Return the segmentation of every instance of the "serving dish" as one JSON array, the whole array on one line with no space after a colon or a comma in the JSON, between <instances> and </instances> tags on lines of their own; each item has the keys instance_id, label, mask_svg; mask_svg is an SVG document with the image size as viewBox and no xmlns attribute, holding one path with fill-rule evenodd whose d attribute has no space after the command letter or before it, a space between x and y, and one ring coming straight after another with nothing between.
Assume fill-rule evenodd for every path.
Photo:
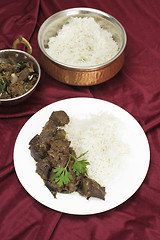
<instances>
[{"instance_id":1,"label":"serving dish","mask_svg":"<svg viewBox=\"0 0 160 240\"><path fill-rule=\"evenodd\" d=\"M10 59L16 63L23 63L32 62L35 72L37 72L37 77L36 81L34 85L30 90L23 94L19 96L11 98L0 98L0 105L5 106L10 105L14 105L19 103L31 96L40 80L41 74L41 70L39 64L35 58L31 55L32 53L32 48L28 41L23 37L21 36L13 42L13 49L8 49L0 50L0 63L5 63ZM20 43L22 43L26 45L27 47L27 52L19 50L17 50L17 45Z\"/></svg>"},{"instance_id":2,"label":"serving dish","mask_svg":"<svg viewBox=\"0 0 160 240\"><path fill-rule=\"evenodd\" d=\"M124 51L126 44L127 40L126 33L123 27L117 19L106 13L96 9L88 8L71 8L58 12L47 19L41 26L38 33L39 55L40 63L43 69L51 76L55 79L66 84L78 86L87 86L96 85L106 81L112 78L119 72L122 67L124 63L125 56ZM101 28L107 29L108 31L112 32L114 40L116 41L119 47L118 53L114 57L108 61L98 65L81 67L77 67L72 65L68 65L60 62L56 60L48 54L45 50L49 38L57 35L57 31L67 22L70 17L93 17L96 22L100 24Z\"/></svg>"},{"instance_id":3,"label":"serving dish","mask_svg":"<svg viewBox=\"0 0 160 240\"><path fill-rule=\"evenodd\" d=\"M89 98L73 98L69 99L63 100L51 104L43 108L31 117L22 128L16 140L14 150L14 163L16 174L22 185L32 197L42 204L54 210L70 214L83 215L94 214L107 211L118 206L123 203L133 195L139 188L143 182L148 171L150 160L150 151L147 138L142 128L136 120L127 112L123 109L109 102L97 99ZM35 172L36 166L34 159L31 157L29 149L29 142L35 135L40 133L44 125L47 121L52 111L57 111L59 110L64 110L70 117L77 116L75 117L86 118L90 114L98 114L99 112L103 112L114 115L118 119L124 123L126 135L126 140L130 148L130 154L123 168L119 168L115 178L106 188L106 194L105 201L99 199L91 198L88 200L77 193L67 194L57 193L57 198L55 199L49 190L45 186L40 176Z\"/></svg>"}]
</instances>

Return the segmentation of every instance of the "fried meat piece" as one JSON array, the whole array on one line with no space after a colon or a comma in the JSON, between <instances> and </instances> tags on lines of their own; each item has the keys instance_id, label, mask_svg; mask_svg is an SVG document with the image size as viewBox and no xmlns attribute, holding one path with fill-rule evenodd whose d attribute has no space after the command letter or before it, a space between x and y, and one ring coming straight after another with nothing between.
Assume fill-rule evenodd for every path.
<instances>
[{"instance_id":1,"label":"fried meat piece","mask_svg":"<svg viewBox=\"0 0 160 240\"><path fill-rule=\"evenodd\" d=\"M31 154L32 157L37 161L39 161L47 156L47 152L49 148L49 147L45 142L41 141L40 137L41 136L37 135L29 142L29 147Z\"/></svg>"},{"instance_id":2,"label":"fried meat piece","mask_svg":"<svg viewBox=\"0 0 160 240\"><path fill-rule=\"evenodd\" d=\"M105 188L100 186L100 184L99 184L94 180L89 178L83 177L85 178L82 178L79 186L78 191L81 195L86 197L88 200L90 197L94 197L99 198L104 200L105 198Z\"/></svg>"},{"instance_id":3,"label":"fried meat piece","mask_svg":"<svg viewBox=\"0 0 160 240\"><path fill-rule=\"evenodd\" d=\"M41 177L44 181L47 181L49 176L49 172L50 172L52 168L50 163L47 158L46 158L42 160L38 162L37 161L36 167L36 171Z\"/></svg>"},{"instance_id":4,"label":"fried meat piece","mask_svg":"<svg viewBox=\"0 0 160 240\"><path fill-rule=\"evenodd\" d=\"M57 126L64 126L64 125L69 123L69 118L67 114L63 111L56 111L52 113L49 119L49 121L53 121L56 127Z\"/></svg>"}]
</instances>

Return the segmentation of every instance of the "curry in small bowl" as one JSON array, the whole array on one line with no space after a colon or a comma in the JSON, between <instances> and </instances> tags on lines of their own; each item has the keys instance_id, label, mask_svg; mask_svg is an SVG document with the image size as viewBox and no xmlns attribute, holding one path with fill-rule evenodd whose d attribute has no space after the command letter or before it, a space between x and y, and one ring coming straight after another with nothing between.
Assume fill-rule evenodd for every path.
<instances>
[{"instance_id":1,"label":"curry in small bowl","mask_svg":"<svg viewBox=\"0 0 160 240\"><path fill-rule=\"evenodd\" d=\"M39 81L40 77L40 68L38 63L35 58L31 55L25 52L18 50L8 49L6 50L1 50L0 53L0 104L5 105L17 104L17 103L21 102L27 98L31 95L35 89Z\"/></svg>"}]
</instances>

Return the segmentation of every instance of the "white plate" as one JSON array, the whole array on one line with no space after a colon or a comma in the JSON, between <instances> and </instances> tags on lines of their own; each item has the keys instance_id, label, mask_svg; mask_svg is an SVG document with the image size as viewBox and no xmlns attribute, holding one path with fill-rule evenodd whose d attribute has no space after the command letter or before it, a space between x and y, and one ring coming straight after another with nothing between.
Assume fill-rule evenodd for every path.
<instances>
[{"instance_id":1,"label":"white plate","mask_svg":"<svg viewBox=\"0 0 160 240\"><path fill-rule=\"evenodd\" d=\"M137 121L127 112L121 108L109 102L92 98L72 98L70 99L62 100L49 105L40 110L29 119L22 128L16 140L14 151L14 163L17 176L26 191L35 199L46 206L50 208L61 212L80 215L94 214L109 210L121 204L131 197L135 193L142 183L148 171L150 159L150 152L147 138L143 130ZM131 150L130 159L128 159L128 163L123 171L119 180L114 182L106 191L107 193L104 201L99 199L91 198L88 200L77 193L67 194L57 194L57 199L55 199L49 190L45 186L43 181L39 175L35 173L36 167L34 159L30 156L29 144L30 140L37 134L41 132L42 128L48 120L51 113L58 110L64 110L70 117L73 116L87 115L89 113L94 114L100 112L105 112L110 113L120 119L125 124L128 137L128 143Z\"/></svg>"}]
</instances>

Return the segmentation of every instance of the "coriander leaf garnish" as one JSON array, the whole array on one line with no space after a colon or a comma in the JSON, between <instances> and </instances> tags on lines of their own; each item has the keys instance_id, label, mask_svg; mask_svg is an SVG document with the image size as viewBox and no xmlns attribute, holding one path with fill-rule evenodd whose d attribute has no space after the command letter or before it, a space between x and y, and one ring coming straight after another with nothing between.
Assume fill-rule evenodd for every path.
<instances>
[{"instance_id":1,"label":"coriander leaf garnish","mask_svg":"<svg viewBox=\"0 0 160 240\"><path fill-rule=\"evenodd\" d=\"M63 186L63 184L65 184L69 183L72 178L72 176L67 170L65 166L65 168L57 167L52 171L55 172L54 178L56 183L57 183L59 187Z\"/></svg>"},{"instance_id":2,"label":"coriander leaf garnish","mask_svg":"<svg viewBox=\"0 0 160 240\"><path fill-rule=\"evenodd\" d=\"M88 166L89 164L90 163L85 160L83 160L79 161L78 159L85 155L88 151L82 154L78 157L77 158L73 155L71 155L74 159L75 161L72 168L74 172L75 172L78 177L81 172L83 175L87 174L86 168L87 164Z\"/></svg>"},{"instance_id":3,"label":"coriander leaf garnish","mask_svg":"<svg viewBox=\"0 0 160 240\"><path fill-rule=\"evenodd\" d=\"M53 171L55 173L53 178L59 187L63 186L64 184L68 184L72 178L72 175L68 172L67 168L70 161L71 157L73 157L75 161L72 167L73 171L75 172L78 177L80 173L85 175L86 173L87 175L86 166L89 165L89 164L90 163L85 160L83 160L79 161L78 159L85 155L88 151L78 156L80 157L75 157L74 155L70 154L66 166L64 168L60 167L55 167Z\"/></svg>"}]
</instances>

